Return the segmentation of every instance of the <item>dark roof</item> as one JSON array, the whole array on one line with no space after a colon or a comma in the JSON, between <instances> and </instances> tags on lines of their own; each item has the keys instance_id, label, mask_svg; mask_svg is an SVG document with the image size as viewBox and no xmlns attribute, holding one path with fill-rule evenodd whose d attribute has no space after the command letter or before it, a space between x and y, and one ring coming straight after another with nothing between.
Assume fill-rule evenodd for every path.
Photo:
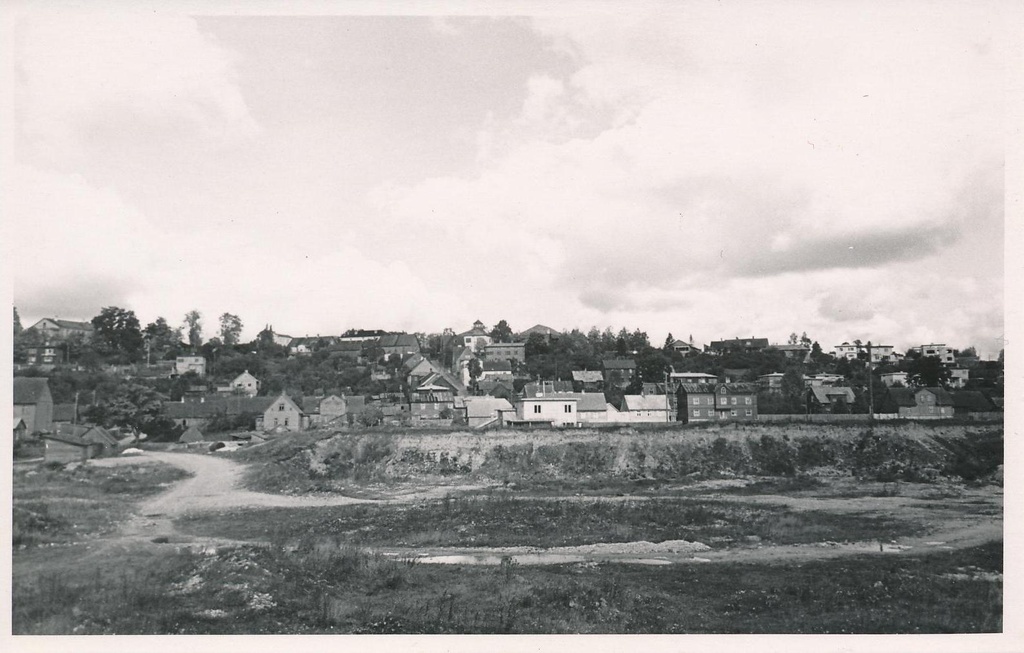
<instances>
[{"instance_id":1,"label":"dark roof","mask_svg":"<svg viewBox=\"0 0 1024 653\"><path fill-rule=\"evenodd\" d=\"M36 404L44 398L52 398L49 391L48 382L47 378L37 377L14 377L13 382L13 401L14 405L23 405Z\"/></svg>"},{"instance_id":2,"label":"dark roof","mask_svg":"<svg viewBox=\"0 0 1024 653\"><path fill-rule=\"evenodd\" d=\"M916 392L915 390L908 388L897 388L893 387L888 390L890 398L895 402L898 407L914 407L917 405L915 396Z\"/></svg>"},{"instance_id":3,"label":"dark roof","mask_svg":"<svg viewBox=\"0 0 1024 653\"><path fill-rule=\"evenodd\" d=\"M725 388L728 394L756 394L759 390L758 385L751 383L724 383L716 385L716 390L720 392L721 388Z\"/></svg>"},{"instance_id":4,"label":"dark roof","mask_svg":"<svg viewBox=\"0 0 1024 653\"><path fill-rule=\"evenodd\" d=\"M952 397L945 389L938 387L928 387L923 389L930 392L936 396L936 405L945 405L950 406L954 405Z\"/></svg>"},{"instance_id":5,"label":"dark roof","mask_svg":"<svg viewBox=\"0 0 1024 653\"><path fill-rule=\"evenodd\" d=\"M54 404L52 418L53 422L72 422L75 418L75 403L66 403L64 404Z\"/></svg>"},{"instance_id":6,"label":"dark roof","mask_svg":"<svg viewBox=\"0 0 1024 653\"><path fill-rule=\"evenodd\" d=\"M607 359L603 361L603 366L605 370L612 369L636 369L636 362L631 359Z\"/></svg>"},{"instance_id":7,"label":"dark roof","mask_svg":"<svg viewBox=\"0 0 1024 653\"><path fill-rule=\"evenodd\" d=\"M526 384L523 389L523 396L527 398L533 397L537 394L542 392L547 393L554 392L565 393L563 392L573 393L573 385L571 381L565 381L557 380L555 381L531 382Z\"/></svg>"},{"instance_id":8,"label":"dark roof","mask_svg":"<svg viewBox=\"0 0 1024 653\"><path fill-rule=\"evenodd\" d=\"M519 333L519 337L529 337L530 334L536 333L547 336L556 335L560 333L556 330L541 324L537 324Z\"/></svg>"},{"instance_id":9,"label":"dark roof","mask_svg":"<svg viewBox=\"0 0 1024 653\"><path fill-rule=\"evenodd\" d=\"M748 347L765 348L769 346L769 342L767 338L755 338L738 338L715 341L711 341L710 348L721 348Z\"/></svg>"},{"instance_id":10,"label":"dark roof","mask_svg":"<svg viewBox=\"0 0 1024 653\"><path fill-rule=\"evenodd\" d=\"M485 371L492 371L507 372L511 373L512 367L508 360L497 360L493 361L484 361L481 368Z\"/></svg>"},{"instance_id":11,"label":"dark roof","mask_svg":"<svg viewBox=\"0 0 1024 653\"><path fill-rule=\"evenodd\" d=\"M495 396L500 396L506 398L511 398L514 394L514 390L512 384L506 380L498 379L484 379L477 382L478 391L486 395Z\"/></svg>"},{"instance_id":12,"label":"dark roof","mask_svg":"<svg viewBox=\"0 0 1024 653\"><path fill-rule=\"evenodd\" d=\"M979 391L956 391L951 393L954 408L964 408L969 411L978 412L987 412L996 410L995 404L983 393Z\"/></svg>"},{"instance_id":13,"label":"dark roof","mask_svg":"<svg viewBox=\"0 0 1024 653\"><path fill-rule=\"evenodd\" d=\"M681 390L687 393L706 394L713 394L716 388L716 384L710 383L679 383L677 387Z\"/></svg>"},{"instance_id":14,"label":"dark roof","mask_svg":"<svg viewBox=\"0 0 1024 653\"><path fill-rule=\"evenodd\" d=\"M852 403L855 399L854 391L850 387L838 386L812 386L810 389L815 399L822 404L833 404L840 396L848 403Z\"/></svg>"},{"instance_id":15,"label":"dark roof","mask_svg":"<svg viewBox=\"0 0 1024 653\"><path fill-rule=\"evenodd\" d=\"M194 418L208 418L220 414L236 415L246 413L256 414L265 412L277 397L260 397L228 396L226 397L212 397L202 402L164 402L163 407L163 414L170 419Z\"/></svg>"},{"instance_id":16,"label":"dark roof","mask_svg":"<svg viewBox=\"0 0 1024 653\"><path fill-rule=\"evenodd\" d=\"M76 321L57 319L52 320L62 328L71 329L87 330L91 331L95 328L92 323L87 321Z\"/></svg>"},{"instance_id":17,"label":"dark roof","mask_svg":"<svg viewBox=\"0 0 1024 653\"><path fill-rule=\"evenodd\" d=\"M310 396L308 397L303 397L301 401L300 407L305 414L318 414L320 409L320 403L325 397L316 397Z\"/></svg>"},{"instance_id":18,"label":"dark roof","mask_svg":"<svg viewBox=\"0 0 1024 653\"><path fill-rule=\"evenodd\" d=\"M399 334L390 334L381 336L378 340L378 345L382 347L411 347L419 350L419 343L417 339L414 335L405 333Z\"/></svg>"}]
</instances>

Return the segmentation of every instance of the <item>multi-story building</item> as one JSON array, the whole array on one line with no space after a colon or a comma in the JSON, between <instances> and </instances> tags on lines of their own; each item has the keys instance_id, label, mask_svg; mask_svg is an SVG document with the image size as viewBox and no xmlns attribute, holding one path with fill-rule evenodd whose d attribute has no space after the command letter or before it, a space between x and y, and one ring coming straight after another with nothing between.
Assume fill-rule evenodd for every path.
<instances>
[{"instance_id":1,"label":"multi-story building","mask_svg":"<svg viewBox=\"0 0 1024 653\"><path fill-rule=\"evenodd\" d=\"M456 335L456 343L469 349L472 351L476 351L478 347L482 347L493 342L482 321L477 320L473 324L472 328L465 332Z\"/></svg>"},{"instance_id":2,"label":"multi-story building","mask_svg":"<svg viewBox=\"0 0 1024 653\"><path fill-rule=\"evenodd\" d=\"M843 343L834 347L835 357L838 358L845 358L851 360L856 359L862 348L857 344L853 344L844 341Z\"/></svg>"},{"instance_id":3,"label":"multi-story building","mask_svg":"<svg viewBox=\"0 0 1024 653\"><path fill-rule=\"evenodd\" d=\"M202 356L177 356L175 362L175 373L181 375L190 372L194 372L201 377L205 376L206 368L206 359Z\"/></svg>"},{"instance_id":4,"label":"multi-story building","mask_svg":"<svg viewBox=\"0 0 1024 653\"><path fill-rule=\"evenodd\" d=\"M482 346L482 355L486 360L503 361L514 361L525 364L526 358L525 352L526 342L516 342L514 343L491 343Z\"/></svg>"},{"instance_id":5,"label":"multi-story building","mask_svg":"<svg viewBox=\"0 0 1024 653\"><path fill-rule=\"evenodd\" d=\"M52 318L43 318L25 330L34 331L41 335L45 342L66 340L73 335L80 335L85 340L90 340L94 332L94 326L89 322L75 321Z\"/></svg>"},{"instance_id":6,"label":"multi-story building","mask_svg":"<svg viewBox=\"0 0 1024 653\"><path fill-rule=\"evenodd\" d=\"M757 420L757 385L747 383L724 383L718 385L715 390L716 398L715 409L719 420Z\"/></svg>"},{"instance_id":7,"label":"multi-story building","mask_svg":"<svg viewBox=\"0 0 1024 653\"><path fill-rule=\"evenodd\" d=\"M943 364L955 364L955 357L953 349L944 344L925 344L920 346L911 348L911 351L917 352L922 356L931 356L938 357Z\"/></svg>"}]
</instances>

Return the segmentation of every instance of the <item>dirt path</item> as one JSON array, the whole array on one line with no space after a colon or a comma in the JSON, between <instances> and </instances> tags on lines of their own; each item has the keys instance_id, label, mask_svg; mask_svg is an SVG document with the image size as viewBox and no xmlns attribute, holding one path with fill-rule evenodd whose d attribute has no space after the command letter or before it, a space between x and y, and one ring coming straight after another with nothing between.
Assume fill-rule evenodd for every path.
<instances>
[{"instance_id":1,"label":"dirt path","mask_svg":"<svg viewBox=\"0 0 1024 653\"><path fill-rule=\"evenodd\" d=\"M439 563L496 564L506 555L528 564L610 561L657 564L713 562L771 562L830 558L844 555L963 548L1003 538L1001 516L981 515L966 517L953 505L943 506L932 501L908 497L815 498L780 495L731 496L709 492L708 499L766 503L803 511L895 513L942 525L925 536L902 539L898 542L826 542L796 545L745 545L722 549L709 549L700 544L666 549L665 545L642 542L622 543L611 548L600 545L546 549L524 547L472 548L468 547L378 548L388 554ZM100 467L159 462L179 467L194 475L140 505L140 514L126 522L118 536L110 540L109 545L151 542L207 547L243 543L219 538L185 536L175 531L173 519L186 513L273 507L297 508L350 505L368 503L397 504L441 497L454 491L478 489L473 486L442 486L381 499L368 499L339 496L289 496L255 492L240 487L245 465L217 456L189 453L148 452L137 457L98 459L89 463ZM575 497L584 500L618 500L630 497ZM1001 496L989 497L991 505L1001 505ZM977 503L973 496L966 501Z\"/></svg>"}]
</instances>

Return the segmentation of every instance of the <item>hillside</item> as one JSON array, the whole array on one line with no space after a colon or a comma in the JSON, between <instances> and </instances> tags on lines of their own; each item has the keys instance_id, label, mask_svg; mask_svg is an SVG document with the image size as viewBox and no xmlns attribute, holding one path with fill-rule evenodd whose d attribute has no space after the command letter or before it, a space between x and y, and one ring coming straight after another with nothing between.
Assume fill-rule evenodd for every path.
<instances>
[{"instance_id":1,"label":"hillside","mask_svg":"<svg viewBox=\"0 0 1024 653\"><path fill-rule=\"evenodd\" d=\"M932 482L944 478L973 482L993 479L1003 462L1002 426L877 424L872 431L860 425L714 425L698 428L641 431L626 429L612 432L583 429L567 431L501 431L404 434L387 432L339 433L319 431L284 436L231 455L252 464L246 483L255 488L286 493L328 492L368 483L462 483L530 485L556 483L565 487L638 482L652 483L744 475L756 476L837 475L876 481Z\"/></svg>"}]
</instances>

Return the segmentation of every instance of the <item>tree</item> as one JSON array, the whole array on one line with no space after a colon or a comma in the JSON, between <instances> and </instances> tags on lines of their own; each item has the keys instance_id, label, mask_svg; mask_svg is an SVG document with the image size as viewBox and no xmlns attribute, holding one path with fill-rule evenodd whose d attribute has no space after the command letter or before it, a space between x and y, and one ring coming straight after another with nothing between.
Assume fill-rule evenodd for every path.
<instances>
[{"instance_id":1,"label":"tree","mask_svg":"<svg viewBox=\"0 0 1024 653\"><path fill-rule=\"evenodd\" d=\"M125 384L118 386L113 394L106 396L85 410L85 418L106 427L117 426L141 430L160 425L161 401L165 398L151 388L137 384Z\"/></svg>"},{"instance_id":2,"label":"tree","mask_svg":"<svg viewBox=\"0 0 1024 653\"><path fill-rule=\"evenodd\" d=\"M802 332L800 339L800 344L810 347L812 343L806 332Z\"/></svg>"},{"instance_id":3,"label":"tree","mask_svg":"<svg viewBox=\"0 0 1024 653\"><path fill-rule=\"evenodd\" d=\"M788 344L790 345L794 345L798 344L799 339L796 333L794 332L792 333L791 333L788 340Z\"/></svg>"},{"instance_id":4,"label":"tree","mask_svg":"<svg viewBox=\"0 0 1024 653\"><path fill-rule=\"evenodd\" d=\"M144 330L144 334L149 343L150 353L159 360L164 358L168 355L176 355L182 344L182 328L171 328L164 317L158 317L155 321L147 325Z\"/></svg>"},{"instance_id":5,"label":"tree","mask_svg":"<svg viewBox=\"0 0 1024 653\"><path fill-rule=\"evenodd\" d=\"M143 346L143 338L139 321L133 311L112 306L103 308L100 313L92 319L96 339L102 353L115 356L122 362L132 362L138 359Z\"/></svg>"},{"instance_id":6,"label":"tree","mask_svg":"<svg viewBox=\"0 0 1024 653\"><path fill-rule=\"evenodd\" d=\"M664 344L663 349L666 353L670 353L674 344L675 340L671 332L669 332L667 336Z\"/></svg>"},{"instance_id":7,"label":"tree","mask_svg":"<svg viewBox=\"0 0 1024 653\"><path fill-rule=\"evenodd\" d=\"M16 337L21 333L23 329L18 311L15 306L13 309L13 336Z\"/></svg>"},{"instance_id":8,"label":"tree","mask_svg":"<svg viewBox=\"0 0 1024 653\"><path fill-rule=\"evenodd\" d=\"M934 356L923 356L911 362L909 373L909 379L915 384L919 386L929 387L944 386L948 383L950 376L950 372L938 357Z\"/></svg>"},{"instance_id":9,"label":"tree","mask_svg":"<svg viewBox=\"0 0 1024 653\"><path fill-rule=\"evenodd\" d=\"M193 309L187 313L184 318L184 324L187 328L188 345L194 350L198 349L202 344L202 332L201 313L197 310Z\"/></svg>"},{"instance_id":10,"label":"tree","mask_svg":"<svg viewBox=\"0 0 1024 653\"><path fill-rule=\"evenodd\" d=\"M791 413L803 413L803 399L805 388L802 375L796 367L791 367L785 371L781 380L781 392L787 404L787 407Z\"/></svg>"},{"instance_id":11,"label":"tree","mask_svg":"<svg viewBox=\"0 0 1024 653\"><path fill-rule=\"evenodd\" d=\"M243 326L242 320L237 316L229 313L225 313L220 316L220 339L225 345L232 346L238 344Z\"/></svg>"},{"instance_id":12,"label":"tree","mask_svg":"<svg viewBox=\"0 0 1024 653\"><path fill-rule=\"evenodd\" d=\"M490 333L491 338L494 342L507 343L512 341L513 332L506 320L502 319L494 326Z\"/></svg>"}]
</instances>

